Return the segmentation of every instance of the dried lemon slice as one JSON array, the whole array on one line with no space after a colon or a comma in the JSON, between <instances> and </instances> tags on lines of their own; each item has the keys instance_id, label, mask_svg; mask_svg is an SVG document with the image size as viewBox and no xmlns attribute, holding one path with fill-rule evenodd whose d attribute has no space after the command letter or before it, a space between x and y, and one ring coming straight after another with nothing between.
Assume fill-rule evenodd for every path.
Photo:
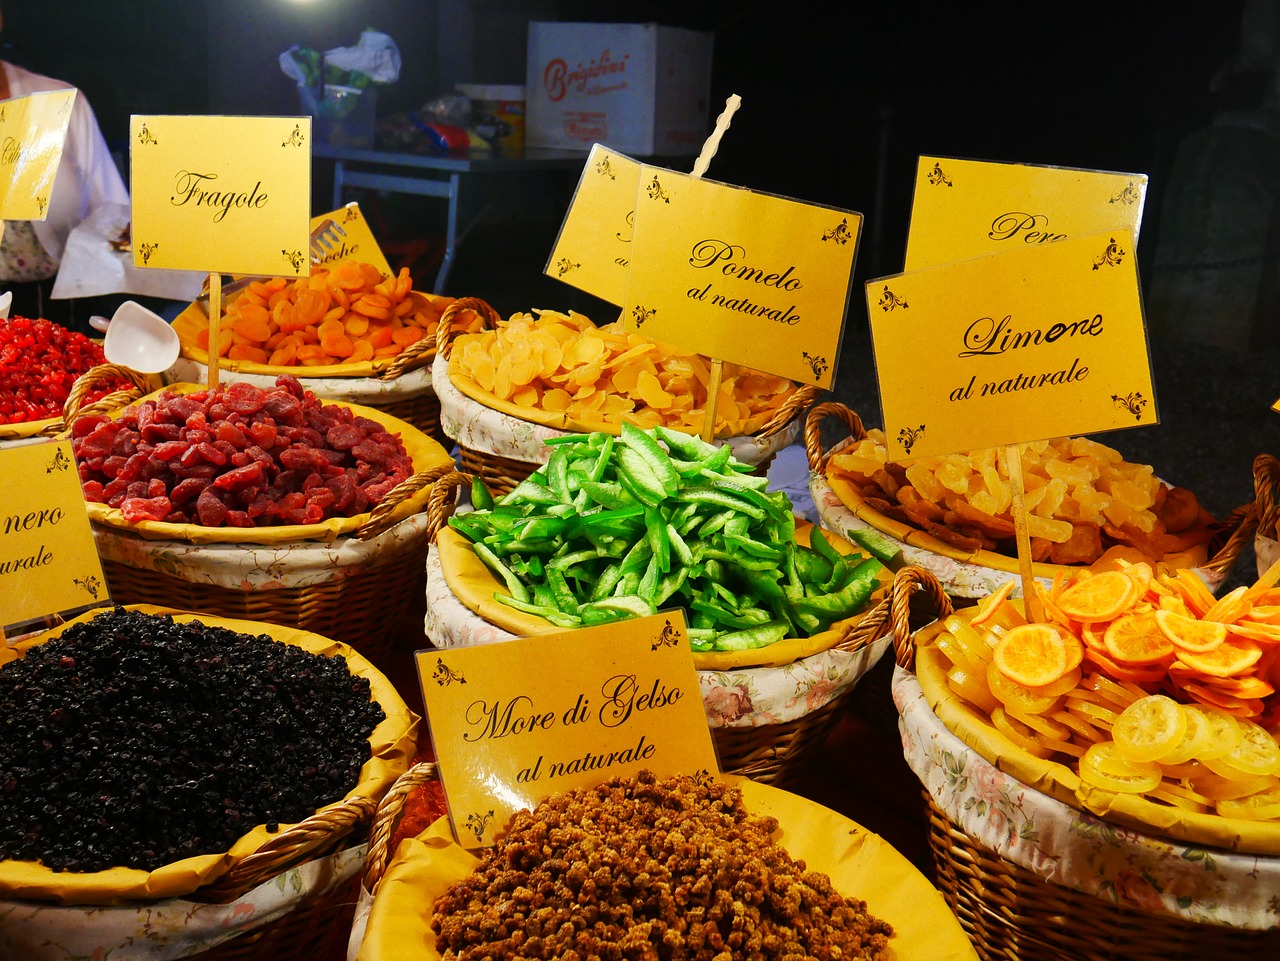
<instances>
[{"instance_id":1,"label":"dried lemon slice","mask_svg":"<svg viewBox=\"0 0 1280 961\"><path fill-rule=\"evenodd\" d=\"M993 661L988 665L986 673L987 684L991 692L999 701L1023 714L1043 714L1058 706L1060 694L1042 693L1042 689L1032 688L1010 679Z\"/></svg>"},{"instance_id":2,"label":"dried lemon slice","mask_svg":"<svg viewBox=\"0 0 1280 961\"><path fill-rule=\"evenodd\" d=\"M1161 764L1168 770L1169 766L1185 764L1199 757L1212 740L1213 729L1205 715L1201 711L1183 709L1182 713L1186 722L1183 736L1180 742L1167 753L1159 758Z\"/></svg>"},{"instance_id":3,"label":"dried lemon slice","mask_svg":"<svg viewBox=\"0 0 1280 961\"><path fill-rule=\"evenodd\" d=\"M1204 764L1217 774L1227 777L1267 776L1280 772L1280 747L1270 733L1260 725L1246 718L1236 718L1241 735L1239 743L1229 751L1217 757L1204 759Z\"/></svg>"},{"instance_id":4,"label":"dried lemon slice","mask_svg":"<svg viewBox=\"0 0 1280 961\"><path fill-rule=\"evenodd\" d=\"M1235 749L1243 737L1239 721L1229 713L1202 705L1184 705L1187 711L1197 711L1204 715L1210 726L1210 736L1197 755L1198 760L1206 761L1225 755Z\"/></svg>"},{"instance_id":5,"label":"dried lemon slice","mask_svg":"<svg viewBox=\"0 0 1280 961\"><path fill-rule=\"evenodd\" d=\"M1162 778L1160 767L1156 763L1133 761L1125 757L1114 742L1102 742L1090 746L1079 761L1079 773L1082 781L1099 788L1117 793L1140 794L1148 793L1160 785Z\"/></svg>"},{"instance_id":6,"label":"dried lemon slice","mask_svg":"<svg viewBox=\"0 0 1280 961\"><path fill-rule=\"evenodd\" d=\"M1186 732L1188 724L1182 705L1165 695L1155 694L1139 699L1124 709L1113 724L1111 734L1121 752L1131 761L1146 762L1159 760L1179 746Z\"/></svg>"},{"instance_id":7,"label":"dried lemon slice","mask_svg":"<svg viewBox=\"0 0 1280 961\"><path fill-rule=\"evenodd\" d=\"M1280 817L1280 788L1265 791L1232 800L1216 801L1215 808L1218 814L1224 817L1231 817L1249 820L1272 820Z\"/></svg>"}]
</instances>

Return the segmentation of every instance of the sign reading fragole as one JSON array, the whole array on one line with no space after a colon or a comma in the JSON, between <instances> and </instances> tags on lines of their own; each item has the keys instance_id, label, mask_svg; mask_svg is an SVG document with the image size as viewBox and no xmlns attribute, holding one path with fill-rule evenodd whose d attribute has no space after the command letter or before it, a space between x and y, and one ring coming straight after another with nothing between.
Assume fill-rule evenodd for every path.
<instances>
[{"instance_id":1,"label":"sign reading fragole","mask_svg":"<svg viewBox=\"0 0 1280 961\"><path fill-rule=\"evenodd\" d=\"M0 608L0 640L52 625L51 618L67 618L110 601L80 485L79 476L69 441L37 443L0 449L0 474L6 478L6 492L0 512L0 597L5 598Z\"/></svg>"},{"instance_id":2,"label":"sign reading fragole","mask_svg":"<svg viewBox=\"0 0 1280 961\"><path fill-rule=\"evenodd\" d=\"M549 795L648 770L660 776L719 772L681 610L604 625L469 647L417 652L417 664L434 747L456 836L464 847L489 846L516 810L533 807Z\"/></svg>"},{"instance_id":3,"label":"sign reading fragole","mask_svg":"<svg viewBox=\"0 0 1280 961\"><path fill-rule=\"evenodd\" d=\"M44 220L60 163L76 92L72 90L60 90L34 94L0 102L0 220Z\"/></svg>"},{"instance_id":4,"label":"sign reading fragole","mask_svg":"<svg viewBox=\"0 0 1280 961\"><path fill-rule=\"evenodd\" d=\"M544 273L612 304L621 305L625 298L631 260L633 221L642 164L597 144L589 155L576 191L549 257Z\"/></svg>"},{"instance_id":5,"label":"sign reading fragole","mask_svg":"<svg viewBox=\"0 0 1280 961\"><path fill-rule=\"evenodd\" d=\"M1152 424L1158 422L1132 234L1123 230L1066 239L1047 245L867 281L866 294L889 458L895 461Z\"/></svg>"},{"instance_id":6,"label":"sign reading fragole","mask_svg":"<svg viewBox=\"0 0 1280 961\"><path fill-rule=\"evenodd\" d=\"M657 341L825 388L832 385L852 286L852 275L863 218L858 213L757 192L643 164L635 209L630 268L620 324Z\"/></svg>"},{"instance_id":7,"label":"sign reading fragole","mask_svg":"<svg viewBox=\"0 0 1280 961\"><path fill-rule=\"evenodd\" d=\"M1002 163L923 156L918 160L904 270L912 271L971 258L1057 242L1069 237L1128 228L1137 239L1143 210L1148 178L1141 174L1108 172L1028 164Z\"/></svg>"},{"instance_id":8,"label":"sign reading fragole","mask_svg":"<svg viewBox=\"0 0 1280 961\"><path fill-rule=\"evenodd\" d=\"M284 276L310 275L309 234L311 195L310 117L133 116L130 129L133 252L136 266L241 274Z\"/></svg>"}]
</instances>

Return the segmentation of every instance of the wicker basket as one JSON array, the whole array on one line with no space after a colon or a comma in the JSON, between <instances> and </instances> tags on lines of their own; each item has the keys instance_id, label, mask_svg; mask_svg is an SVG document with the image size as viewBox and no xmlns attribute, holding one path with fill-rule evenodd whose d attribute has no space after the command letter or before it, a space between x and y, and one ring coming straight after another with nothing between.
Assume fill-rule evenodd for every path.
<instances>
[{"instance_id":1,"label":"wicker basket","mask_svg":"<svg viewBox=\"0 0 1280 961\"><path fill-rule=\"evenodd\" d=\"M438 458L429 464L415 465L417 472L389 493L356 530L327 541L300 539L296 542L246 543L239 539L225 543L196 544L141 535L136 532L95 522L92 526L111 598L119 603L156 605L298 627L348 644L387 671L405 623L420 622L429 522L424 506L405 518L399 507L453 468L453 462L440 447ZM71 399L68 403L67 424L78 414ZM366 413L388 416L371 408Z\"/></svg>"},{"instance_id":2,"label":"wicker basket","mask_svg":"<svg viewBox=\"0 0 1280 961\"><path fill-rule=\"evenodd\" d=\"M68 924L68 912L84 912L71 923L79 930L98 928L104 941L116 936L137 912L149 929L167 931L162 915L183 924L205 906L226 906L225 918L220 925L203 924L206 939L226 937L225 931L247 928L210 948L192 953L162 956L222 961L337 961L348 936L360 885L358 865L363 865L367 849L367 829L383 796L404 771L398 764L392 771L393 782L375 793L357 795L330 805L282 831L249 854L236 859L224 873L190 893L178 897L149 901L121 901L118 907L59 905L52 910L62 914L57 923ZM391 704L395 689L369 665L346 654L355 671L376 680L393 729L389 728L382 756L416 734L417 718L403 702ZM264 891L281 916L252 927L254 891ZM6 943L4 907L37 906L38 902L0 899L0 950ZM144 936L127 938L140 950L181 950L181 940L161 949ZM226 627L253 632L254 625L228 621ZM191 951L200 943L187 937ZM119 911L124 919L109 917ZM157 614L173 610L156 608Z\"/></svg>"},{"instance_id":3,"label":"wicker basket","mask_svg":"<svg viewBox=\"0 0 1280 961\"><path fill-rule=\"evenodd\" d=\"M413 426L448 448L451 443L440 428L440 404L432 382L432 364L436 351L436 339L427 335L388 361L316 368L302 366L274 367L248 362L222 360L219 365L219 383L245 381L263 387L271 386L280 374L297 376L303 385L321 398L342 401L376 409ZM165 375L168 382L208 383L208 352L192 346L184 336L182 354ZM175 324L185 335L206 324L205 314L198 305L190 305ZM452 318L468 306L486 317L494 314L492 306L476 298L467 298L466 307L446 306Z\"/></svg>"},{"instance_id":4,"label":"wicker basket","mask_svg":"<svg viewBox=\"0 0 1280 961\"><path fill-rule=\"evenodd\" d=\"M801 775L806 764L814 758L839 720L841 706L867 670L880 661L888 642L891 591L882 590L862 616L839 623L840 640L813 657L823 659L824 666L831 655L849 654L853 659L842 666L841 688L813 708L787 721L753 725L751 713L737 718L734 724L719 724L710 716L712 738L722 772L745 776L762 783L785 786ZM435 629L438 646L481 643L512 637L509 632L482 619L453 594L444 578L439 557L434 548L428 558L428 637ZM698 671L706 700L707 689L733 697L753 677L769 681L768 672L782 672L785 668L705 668ZM432 505L451 505L457 500L457 490L470 484L472 478L461 472L438 479L432 491ZM432 531L433 542L445 525L439 524ZM799 699L795 685L788 685L790 694ZM837 680L824 672L824 681ZM545 631L558 630L547 622Z\"/></svg>"},{"instance_id":5,"label":"wicker basket","mask_svg":"<svg viewBox=\"0 0 1280 961\"><path fill-rule=\"evenodd\" d=\"M437 331L437 349L433 375L443 407L444 431L457 443L459 463L463 470L482 479L495 496L507 493L542 465L539 460L514 458L493 449L504 439L492 440L467 427L476 414L487 410L481 403L455 389L449 380L448 363L453 344L459 334L452 307L442 315ZM812 385L803 385L777 408L773 416L757 433L749 437L728 439L738 459L753 466L757 475L765 474L778 451L790 444L799 432L801 414L823 393L821 389ZM529 436L535 443L548 437L564 436L566 432L544 425L512 418L521 433ZM493 328L500 320L499 314L482 309L466 297L457 303L459 311L469 306L481 313Z\"/></svg>"},{"instance_id":6,"label":"wicker basket","mask_svg":"<svg viewBox=\"0 0 1280 961\"><path fill-rule=\"evenodd\" d=\"M815 504L820 516L826 511L839 511L848 526L872 527L902 542L904 563L928 569L940 579L949 595L965 604L992 592L1004 581L1014 581L1014 595L1022 594L1018 559L987 550L966 551L951 547L920 530L903 531L904 526L878 514L863 504L856 508L842 503L824 480L827 460L847 444L856 443L867 436L859 415L841 403L827 402L814 406L806 417L805 440ZM1252 502L1238 508L1218 524L1208 544L1209 558L1196 568L1213 590L1220 586L1237 562L1257 523L1257 513ZM834 416L849 430L849 437L825 451L820 437L824 419ZM1045 587L1052 587L1054 575L1074 571L1074 566L1035 562L1032 571Z\"/></svg>"},{"instance_id":7,"label":"wicker basket","mask_svg":"<svg viewBox=\"0 0 1280 961\"><path fill-rule=\"evenodd\" d=\"M1280 949L1280 930L1251 930L1144 912L1048 880L993 851L956 824L925 789L929 844L936 883L983 961L1205 961L1230 958L1276 958ZM905 607L899 606L892 612L895 659L898 668L911 673L915 666L915 635ZM933 574L916 569L909 575L915 590L926 591L940 620L951 612L949 601Z\"/></svg>"},{"instance_id":8,"label":"wicker basket","mask_svg":"<svg viewBox=\"0 0 1280 961\"><path fill-rule=\"evenodd\" d=\"M1254 539L1254 550L1258 575L1263 576L1280 557L1280 460L1269 454L1258 454L1253 461L1253 475L1255 495L1255 507L1258 521Z\"/></svg>"}]
</instances>

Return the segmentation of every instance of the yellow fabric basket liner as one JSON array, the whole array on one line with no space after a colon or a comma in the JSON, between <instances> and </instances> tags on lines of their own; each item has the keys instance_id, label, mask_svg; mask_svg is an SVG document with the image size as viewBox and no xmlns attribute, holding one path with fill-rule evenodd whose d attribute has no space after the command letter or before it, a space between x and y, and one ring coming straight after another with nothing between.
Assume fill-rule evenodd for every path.
<instances>
[{"instance_id":1,"label":"yellow fabric basket liner","mask_svg":"<svg viewBox=\"0 0 1280 961\"><path fill-rule=\"evenodd\" d=\"M1005 738L985 715L949 690L946 675L951 663L932 641L944 629L937 621L916 634L915 672L930 707L949 730L987 761L1024 784L1066 804L1088 812L1115 824L1171 839L1259 855L1280 855L1280 821L1252 821L1196 812L1151 801L1136 795L1114 794L1082 783L1075 771L1060 762L1039 758ZM970 618L977 608L958 612L960 617Z\"/></svg>"},{"instance_id":2,"label":"yellow fabric basket liner","mask_svg":"<svg viewBox=\"0 0 1280 961\"><path fill-rule=\"evenodd\" d=\"M866 902L870 913L893 925L889 957L909 961L957 961L978 957L938 890L904 857L880 837L825 807L777 788L734 776L726 776L724 780L741 788L746 807L753 815L777 817L781 830L776 840L812 871L826 873L840 893ZM357 961L393 961L404 956L410 944L418 958L440 958L429 926L434 904L450 885L465 878L478 863L478 856L456 844L447 817L439 819L425 833L400 843L379 885Z\"/></svg>"},{"instance_id":3,"label":"yellow fabric basket liner","mask_svg":"<svg viewBox=\"0 0 1280 961\"><path fill-rule=\"evenodd\" d=\"M145 538L182 541L197 544L229 543L277 544L308 540L331 541L340 536L352 533L370 519L369 513L347 517L333 517L319 524L266 526L248 528L218 527L150 521L128 522L120 510L101 503L86 503L90 519L99 524L135 533ZM322 398L322 404L348 408L357 415L379 422L389 433L398 434L412 462L414 474L419 474L453 463L453 458L440 443L406 422L373 408ZM397 505L388 521L388 526L423 510L430 492L426 485ZM173 384L142 398L134 404L113 411L109 416L118 418L130 407L154 397L164 391L180 394L206 390L208 385L192 384Z\"/></svg>"},{"instance_id":4,"label":"yellow fabric basket liner","mask_svg":"<svg viewBox=\"0 0 1280 961\"><path fill-rule=\"evenodd\" d=\"M557 632L561 630L543 618L515 609L494 599L494 592L508 594L507 590L475 553L469 540L452 528L444 527L437 535L437 547L445 580L451 590L466 607L485 620L521 637ZM882 570L877 588L861 611L853 617L835 623L827 630L806 638L786 638L774 644L751 650L693 653L694 665L697 670L720 671L750 667L783 666L828 649L839 643L844 634L843 627L860 622L884 597L892 580L891 572ZM850 543L829 532L824 532L836 550L846 554L857 550ZM796 542L808 547L811 524L797 519Z\"/></svg>"},{"instance_id":5,"label":"yellow fabric basket liner","mask_svg":"<svg viewBox=\"0 0 1280 961\"><path fill-rule=\"evenodd\" d=\"M0 860L0 897L33 899L71 904L104 904L175 897L190 893L220 877L236 862L246 858L292 825L280 824L278 833L270 833L262 825L237 840L227 852L183 859L150 871L120 867L86 873L54 871L36 862ZM129 605L127 609L150 614L171 614L180 624L195 621L252 635L268 634L278 642L294 645L321 656L344 656L351 672L369 680L372 698L381 705L386 715L369 737L371 757L362 768L357 785L342 799L363 797L379 801L396 779L407 770L417 749L418 716L412 712L387 678L351 647L309 632L253 621L223 618L146 605ZM19 656L31 648L61 635L68 626L90 620L103 611L97 610L85 613L55 629L33 637L8 648L0 646L0 665Z\"/></svg>"}]
</instances>

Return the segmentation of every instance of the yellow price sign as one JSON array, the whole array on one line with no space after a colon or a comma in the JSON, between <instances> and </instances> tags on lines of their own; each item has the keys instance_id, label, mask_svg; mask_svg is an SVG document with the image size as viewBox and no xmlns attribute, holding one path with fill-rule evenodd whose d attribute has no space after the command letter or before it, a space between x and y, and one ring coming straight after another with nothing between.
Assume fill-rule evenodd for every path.
<instances>
[{"instance_id":1,"label":"yellow price sign","mask_svg":"<svg viewBox=\"0 0 1280 961\"><path fill-rule=\"evenodd\" d=\"M63 150L76 91L60 90L34 94L0 102L0 220L45 220Z\"/></svg>"}]
</instances>

